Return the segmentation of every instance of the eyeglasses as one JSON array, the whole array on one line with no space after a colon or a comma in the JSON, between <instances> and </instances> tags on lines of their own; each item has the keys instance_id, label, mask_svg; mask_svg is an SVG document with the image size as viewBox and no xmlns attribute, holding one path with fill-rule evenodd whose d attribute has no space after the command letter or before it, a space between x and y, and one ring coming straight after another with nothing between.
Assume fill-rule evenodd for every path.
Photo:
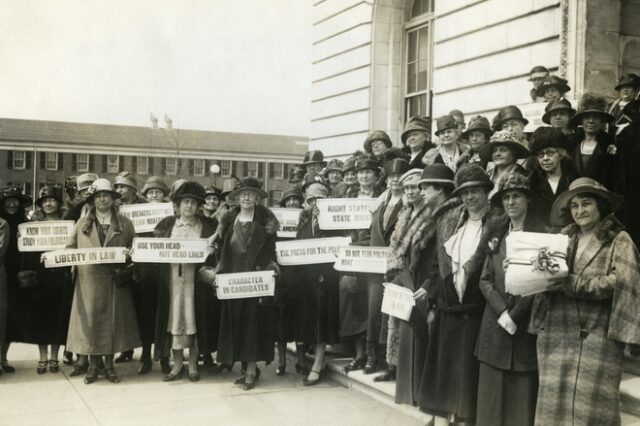
<instances>
[{"instance_id":1,"label":"eyeglasses","mask_svg":"<svg viewBox=\"0 0 640 426\"><path fill-rule=\"evenodd\" d=\"M538 159L542 159L546 156L551 157L558 153L558 151L554 149L545 149L547 150L543 150L537 153L537 157Z\"/></svg>"}]
</instances>

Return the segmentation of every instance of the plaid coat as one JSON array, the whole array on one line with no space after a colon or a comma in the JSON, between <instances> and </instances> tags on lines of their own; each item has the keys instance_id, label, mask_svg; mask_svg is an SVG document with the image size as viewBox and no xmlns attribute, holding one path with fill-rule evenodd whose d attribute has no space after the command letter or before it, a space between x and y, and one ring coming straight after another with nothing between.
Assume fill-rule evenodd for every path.
<instances>
[{"instance_id":1,"label":"plaid coat","mask_svg":"<svg viewBox=\"0 0 640 426\"><path fill-rule=\"evenodd\" d=\"M579 259L574 258L579 235L577 225L571 225L563 230L570 238L568 256L570 271L577 276L575 281L569 281L561 291L549 292L538 296L532 314L531 330L538 333L537 347L540 381L536 412L536 425L620 425L619 385L621 379L624 343L633 344L640 343L640 294L639 254L630 237L612 214L598 225L596 236L585 249Z\"/></svg>"}]
</instances>

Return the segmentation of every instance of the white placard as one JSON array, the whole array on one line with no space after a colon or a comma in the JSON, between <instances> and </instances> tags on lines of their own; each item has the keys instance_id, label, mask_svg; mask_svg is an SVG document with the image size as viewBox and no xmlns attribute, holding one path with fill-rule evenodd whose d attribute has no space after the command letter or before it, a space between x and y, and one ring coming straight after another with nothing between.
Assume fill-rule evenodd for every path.
<instances>
[{"instance_id":1,"label":"white placard","mask_svg":"<svg viewBox=\"0 0 640 426\"><path fill-rule=\"evenodd\" d=\"M131 256L133 261L139 263L203 263L206 259L209 253L207 239L200 238L196 239L156 238L134 238L132 246L132 251Z\"/></svg>"},{"instance_id":2,"label":"white placard","mask_svg":"<svg viewBox=\"0 0 640 426\"><path fill-rule=\"evenodd\" d=\"M387 314L406 321L409 321L415 302L412 291L408 289L392 283L383 283L384 288L384 292L381 311Z\"/></svg>"},{"instance_id":3,"label":"white placard","mask_svg":"<svg viewBox=\"0 0 640 426\"><path fill-rule=\"evenodd\" d=\"M348 246L339 248L338 257L335 263L334 268L339 271L348 272L359 272L384 274L387 270L387 262L391 254L389 247Z\"/></svg>"},{"instance_id":4,"label":"white placard","mask_svg":"<svg viewBox=\"0 0 640 426\"><path fill-rule=\"evenodd\" d=\"M372 214L379 204L378 200L374 198L329 198L327 199L319 199L316 201L319 212L318 222L320 229L327 230L336 230L347 229L351 230L358 229L366 229L371 226Z\"/></svg>"},{"instance_id":5,"label":"white placard","mask_svg":"<svg viewBox=\"0 0 640 426\"><path fill-rule=\"evenodd\" d=\"M81 265L100 264L112 264L125 263L128 250L126 247L102 247L100 248L92 248L70 249L51 251L43 253L45 268L51 268Z\"/></svg>"},{"instance_id":6,"label":"white placard","mask_svg":"<svg viewBox=\"0 0 640 426\"><path fill-rule=\"evenodd\" d=\"M121 205L119 208L120 213L132 221L136 233L143 233L153 231L156 225L165 217L174 215L173 205L170 203L150 203Z\"/></svg>"},{"instance_id":7,"label":"white placard","mask_svg":"<svg viewBox=\"0 0 640 426\"><path fill-rule=\"evenodd\" d=\"M280 241L276 242L276 253L279 264L285 266L327 263L334 263L340 247L347 246L351 243L351 237L332 237L328 238L307 239L290 241Z\"/></svg>"},{"instance_id":8,"label":"white placard","mask_svg":"<svg viewBox=\"0 0 640 426\"><path fill-rule=\"evenodd\" d=\"M520 110L524 118L528 120L528 123L525 127L524 132L533 132L539 127L549 126L541 120L544 114L547 103L543 102L538 103L534 103L522 104L517 106Z\"/></svg>"},{"instance_id":9,"label":"white placard","mask_svg":"<svg viewBox=\"0 0 640 426\"><path fill-rule=\"evenodd\" d=\"M18 232L17 236L18 250L21 252L38 252L64 249L68 245L75 226L74 221L66 220L64 221L40 221L23 223L18 225Z\"/></svg>"},{"instance_id":10,"label":"white placard","mask_svg":"<svg viewBox=\"0 0 640 426\"><path fill-rule=\"evenodd\" d=\"M223 274L216 275L217 296L220 300L273 296L275 291L275 279L273 271L254 271L241 273Z\"/></svg>"},{"instance_id":11,"label":"white placard","mask_svg":"<svg viewBox=\"0 0 640 426\"><path fill-rule=\"evenodd\" d=\"M278 220L280 227L277 232L277 236L281 238L295 238L297 231L300 213L301 213L302 209L292 208L271 208L271 210L274 214Z\"/></svg>"}]
</instances>

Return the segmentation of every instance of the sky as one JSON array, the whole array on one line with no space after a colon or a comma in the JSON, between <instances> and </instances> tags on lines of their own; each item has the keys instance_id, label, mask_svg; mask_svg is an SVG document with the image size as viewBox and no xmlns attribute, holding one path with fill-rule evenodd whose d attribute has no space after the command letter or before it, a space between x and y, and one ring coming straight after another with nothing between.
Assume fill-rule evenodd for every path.
<instances>
[{"instance_id":1,"label":"sky","mask_svg":"<svg viewBox=\"0 0 640 426\"><path fill-rule=\"evenodd\" d=\"M142 126L151 126L149 114L154 113L162 127L165 112L172 120L175 128L305 136L309 134L311 47L311 2L307 0L27 0L0 0L0 117Z\"/></svg>"}]
</instances>

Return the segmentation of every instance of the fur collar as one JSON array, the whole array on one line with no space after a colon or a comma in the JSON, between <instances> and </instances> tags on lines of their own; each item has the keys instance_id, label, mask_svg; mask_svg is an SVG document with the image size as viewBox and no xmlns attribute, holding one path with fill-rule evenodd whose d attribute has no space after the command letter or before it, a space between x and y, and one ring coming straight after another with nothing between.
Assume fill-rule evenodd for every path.
<instances>
[{"instance_id":1,"label":"fur collar","mask_svg":"<svg viewBox=\"0 0 640 426\"><path fill-rule=\"evenodd\" d=\"M279 223L277 219L270 209L260 204L255 206L254 221L263 226L265 233L272 236L276 235L279 228ZM234 206L224 213L220 221L218 229L216 233L222 237L224 236L227 230L232 228L236 218L240 212L240 206Z\"/></svg>"},{"instance_id":2,"label":"fur collar","mask_svg":"<svg viewBox=\"0 0 640 426\"><path fill-rule=\"evenodd\" d=\"M424 165L429 165L434 164L437 160L438 156L440 156L440 146L435 146L427 151L423 156L422 161ZM467 147L463 144L459 142L455 142L460 156L464 153Z\"/></svg>"},{"instance_id":3,"label":"fur collar","mask_svg":"<svg viewBox=\"0 0 640 426\"><path fill-rule=\"evenodd\" d=\"M605 217L597 226L595 230L595 236L602 244L606 244L614 240L617 235L626 228L624 226L612 213ZM562 233L572 238L576 237L580 232L579 226L573 223L563 228Z\"/></svg>"},{"instance_id":4,"label":"fur collar","mask_svg":"<svg viewBox=\"0 0 640 426\"><path fill-rule=\"evenodd\" d=\"M161 220L155 227L153 232L155 237L170 237L172 229L175 224L177 220L177 216L168 216ZM201 221L202 227L202 236L208 237L214 233L216 228L217 224L215 219L206 217L198 214L197 219Z\"/></svg>"}]
</instances>

